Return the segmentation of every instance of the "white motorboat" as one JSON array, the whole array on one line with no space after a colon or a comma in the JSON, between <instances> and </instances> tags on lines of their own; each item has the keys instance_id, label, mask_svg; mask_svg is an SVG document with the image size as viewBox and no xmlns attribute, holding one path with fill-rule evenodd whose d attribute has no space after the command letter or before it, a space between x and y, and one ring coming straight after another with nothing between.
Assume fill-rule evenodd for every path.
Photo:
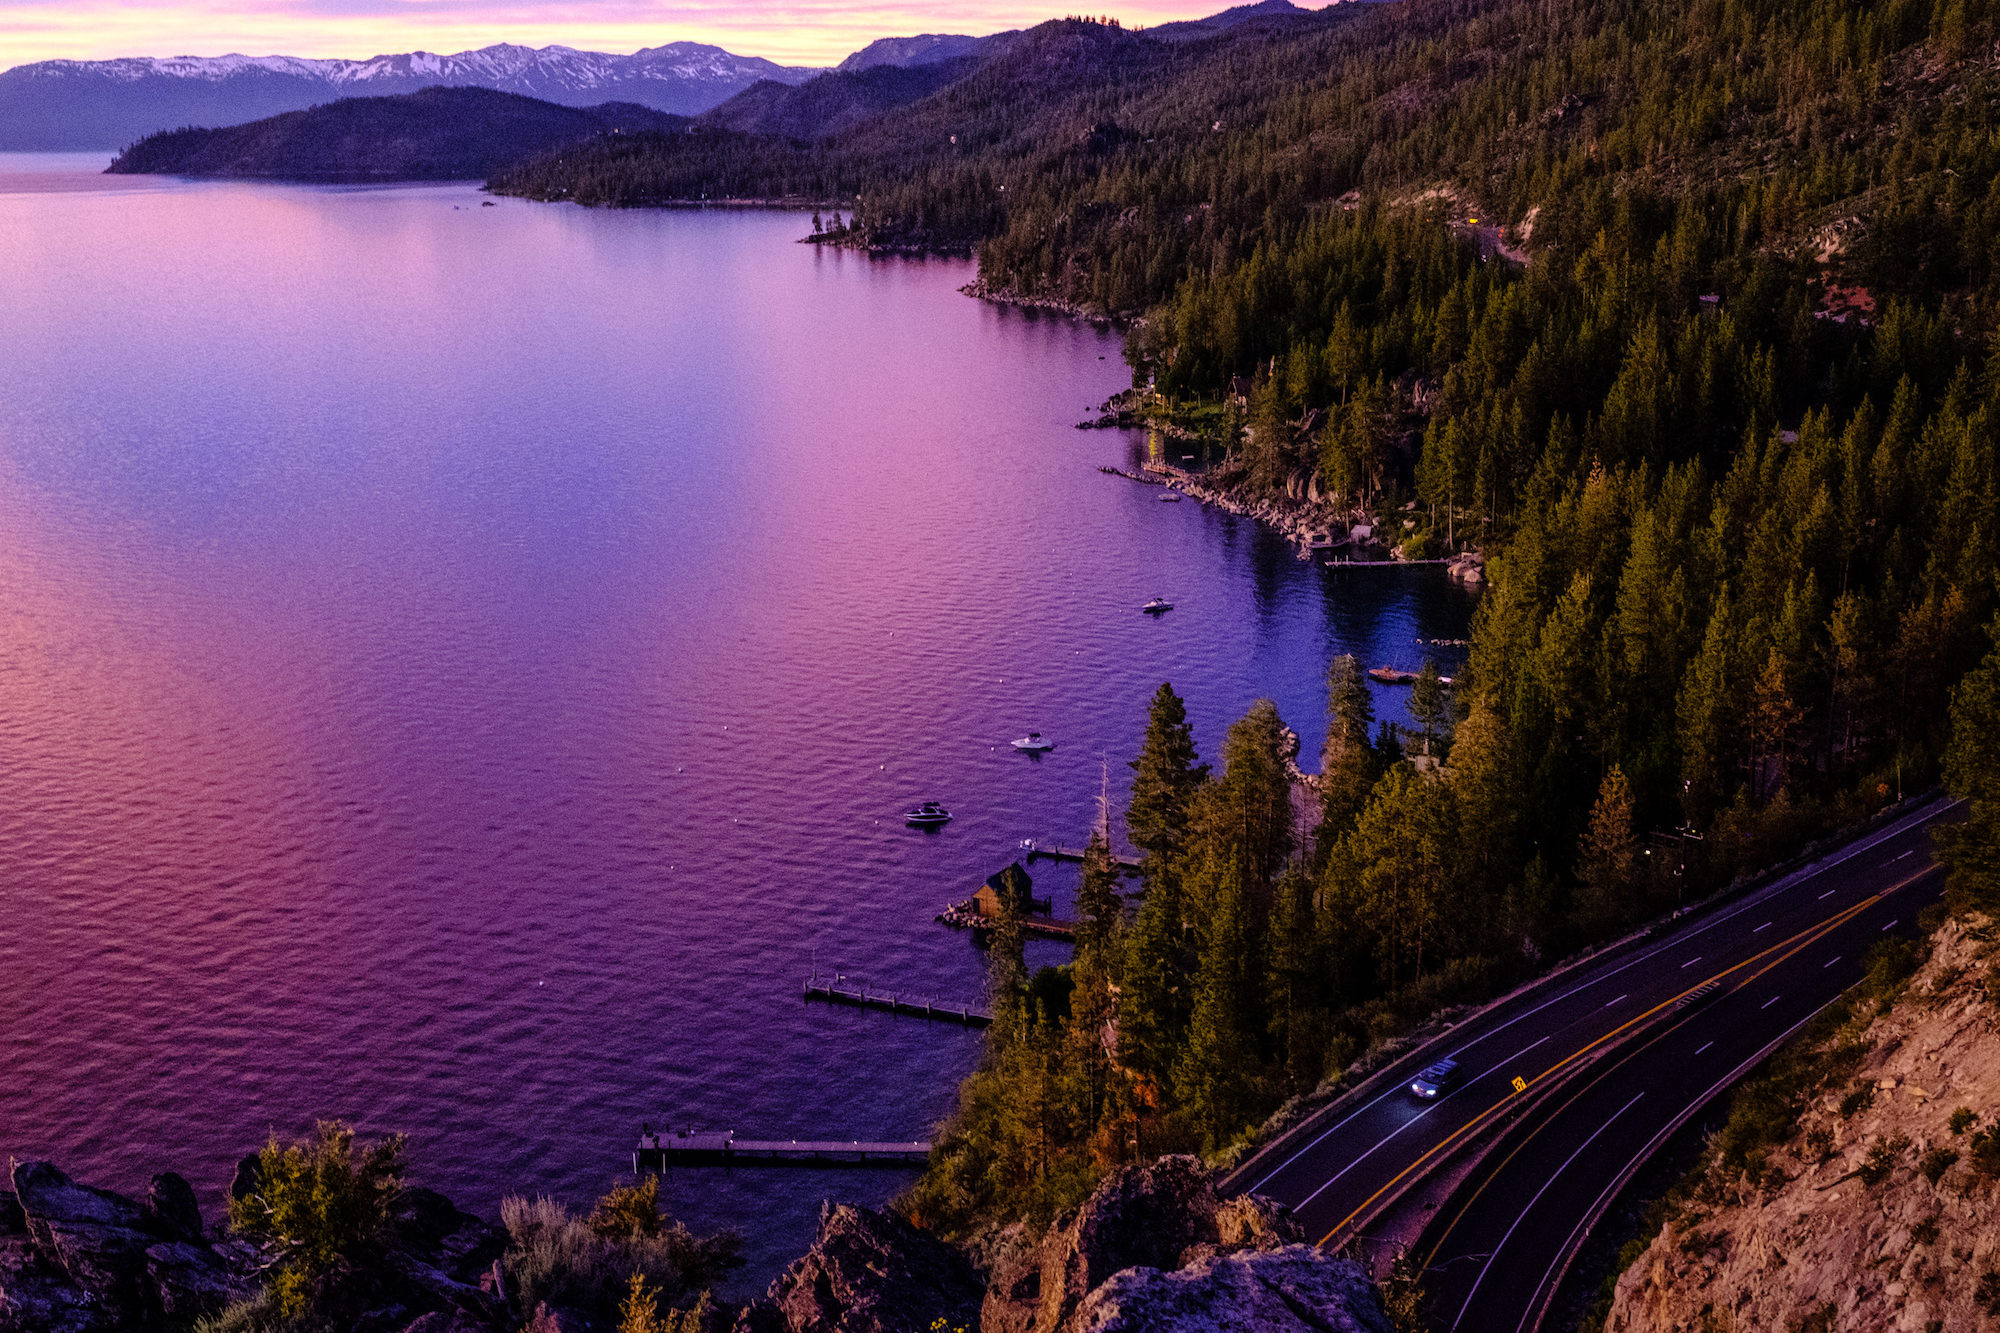
<instances>
[{"instance_id":1,"label":"white motorboat","mask_svg":"<svg viewBox=\"0 0 2000 1333\"><path fill-rule=\"evenodd\" d=\"M1013 749L1027 753L1042 753L1055 749L1055 742L1044 737L1039 731L1031 731L1028 735L1011 742Z\"/></svg>"},{"instance_id":2,"label":"white motorboat","mask_svg":"<svg viewBox=\"0 0 2000 1333\"><path fill-rule=\"evenodd\" d=\"M1161 597L1155 597L1142 606L1142 612L1153 614L1159 614L1173 609L1173 603Z\"/></svg>"},{"instance_id":3,"label":"white motorboat","mask_svg":"<svg viewBox=\"0 0 2000 1333\"><path fill-rule=\"evenodd\" d=\"M952 819L951 813L937 801L925 801L906 814L906 822L912 825L926 827L940 826Z\"/></svg>"}]
</instances>

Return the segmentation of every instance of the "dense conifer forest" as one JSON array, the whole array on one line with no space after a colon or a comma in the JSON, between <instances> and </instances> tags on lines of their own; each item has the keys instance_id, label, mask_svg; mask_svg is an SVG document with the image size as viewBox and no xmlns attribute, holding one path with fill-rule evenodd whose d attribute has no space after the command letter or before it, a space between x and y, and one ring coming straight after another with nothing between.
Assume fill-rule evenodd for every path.
<instances>
[{"instance_id":1,"label":"dense conifer forest","mask_svg":"<svg viewBox=\"0 0 2000 1333\"><path fill-rule=\"evenodd\" d=\"M1335 663L1315 821L1294 819L1282 719L1259 703L1212 756L1198 756L1171 688L1156 696L1125 822L1147 863L1137 915L1120 910L1109 863L1087 865L1074 965L1027 977L1012 922L992 941L1000 1022L911 1210L951 1230L1000 1213L1047 1216L1118 1161L1177 1147L1223 1153L1274 1109L1437 1006L1485 995L1555 957L1703 893L1940 779L1985 801L1957 855L1961 892L1991 893L1993 664L1952 700L1955 683L1992 650L2000 537L1996 13L1987 0L1409 0L1266 22L1177 46L1093 20L1047 24L941 93L811 144L705 128L568 149L505 175L498 189L599 204L800 196L849 208L853 244L976 249L988 288L1129 318L1133 370L1149 411L1184 412L1248 382L1247 403L1198 418L1244 491L1327 495L1433 549L1479 547L1489 558L1469 670L1447 698L1426 683L1421 734L1378 727L1357 662Z\"/></svg>"}]
</instances>

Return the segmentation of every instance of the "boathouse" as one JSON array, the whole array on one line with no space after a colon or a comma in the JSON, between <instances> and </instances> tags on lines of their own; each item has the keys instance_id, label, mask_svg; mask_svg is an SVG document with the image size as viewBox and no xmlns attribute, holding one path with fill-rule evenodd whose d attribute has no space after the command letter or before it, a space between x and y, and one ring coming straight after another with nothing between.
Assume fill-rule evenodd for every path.
<instances>
[{"instance_id":1,"label":"boathouse","mask_svg":"<svg viewBox=\"0 0 2000 1333\"><path fill-rule=\"evenodd\" d=\"M973 902L980 915L991 918L1001 915L1003 903L1011 904L1015 912L1021 915L1048 914L1052 911L1051 899L1037 899L1032 894L1032 880L1022 864L1017 861L987 878L974 895Z\"/></svg>"}]
</instances>

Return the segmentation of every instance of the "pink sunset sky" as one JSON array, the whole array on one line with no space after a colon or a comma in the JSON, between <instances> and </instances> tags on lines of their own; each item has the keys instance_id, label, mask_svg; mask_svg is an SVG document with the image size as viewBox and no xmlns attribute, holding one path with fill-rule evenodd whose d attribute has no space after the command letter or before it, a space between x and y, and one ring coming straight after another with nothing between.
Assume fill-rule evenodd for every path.
<instances>
[{"instance_id":1,"label":"pink sunset sky","mask_svg":"<svg viewBox=\"0 0 2000 1333\"><path fill-rule=\"evenodd\" d=\"M1235 0L1141 0L1112 8L1039 4L1032 0L587 0L542 3L502 0L0 0L0 68L52 58L99 59L130 55L279 54L320 57L359 57L421 49L447 53L504 41L536 46L555 44L621 53L678 40L707 42L789 64L828 65L877 37L939 32L982 34L1029 25L1070 12L1112 13L1130 26L1196 17L1227 7Z\"/></svg>"}]
</instances>

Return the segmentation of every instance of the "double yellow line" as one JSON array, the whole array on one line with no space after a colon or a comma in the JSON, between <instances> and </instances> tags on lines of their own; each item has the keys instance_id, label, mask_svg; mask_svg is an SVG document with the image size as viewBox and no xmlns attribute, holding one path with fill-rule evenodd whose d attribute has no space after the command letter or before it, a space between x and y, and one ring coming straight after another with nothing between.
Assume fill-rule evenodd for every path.
<instances>
[{"instance_id":1,"label":"double yellow line","mask_svg":"<svg viewBox=\"0 0 2000 1333\"><path fill-rule=\"evenodd\" d=\"M1708 977L1584 1045L1528 1081L1510 1097L1503 1099L1439 1142L1378 1189L1316 1242L1321 1248L1370 1209L1377 1200L1424 1167L1426 1163L1509 1108L1520 1097L1600 1047L1679 1002L1704 986L1722 981L1768 958L1769 962L1742 980L1736 989L1747 986L1812 943L1894 893L1935 871L1931 865L1890 887L1877 892L1749 958Z\"/></svg>"}]
</instances>

